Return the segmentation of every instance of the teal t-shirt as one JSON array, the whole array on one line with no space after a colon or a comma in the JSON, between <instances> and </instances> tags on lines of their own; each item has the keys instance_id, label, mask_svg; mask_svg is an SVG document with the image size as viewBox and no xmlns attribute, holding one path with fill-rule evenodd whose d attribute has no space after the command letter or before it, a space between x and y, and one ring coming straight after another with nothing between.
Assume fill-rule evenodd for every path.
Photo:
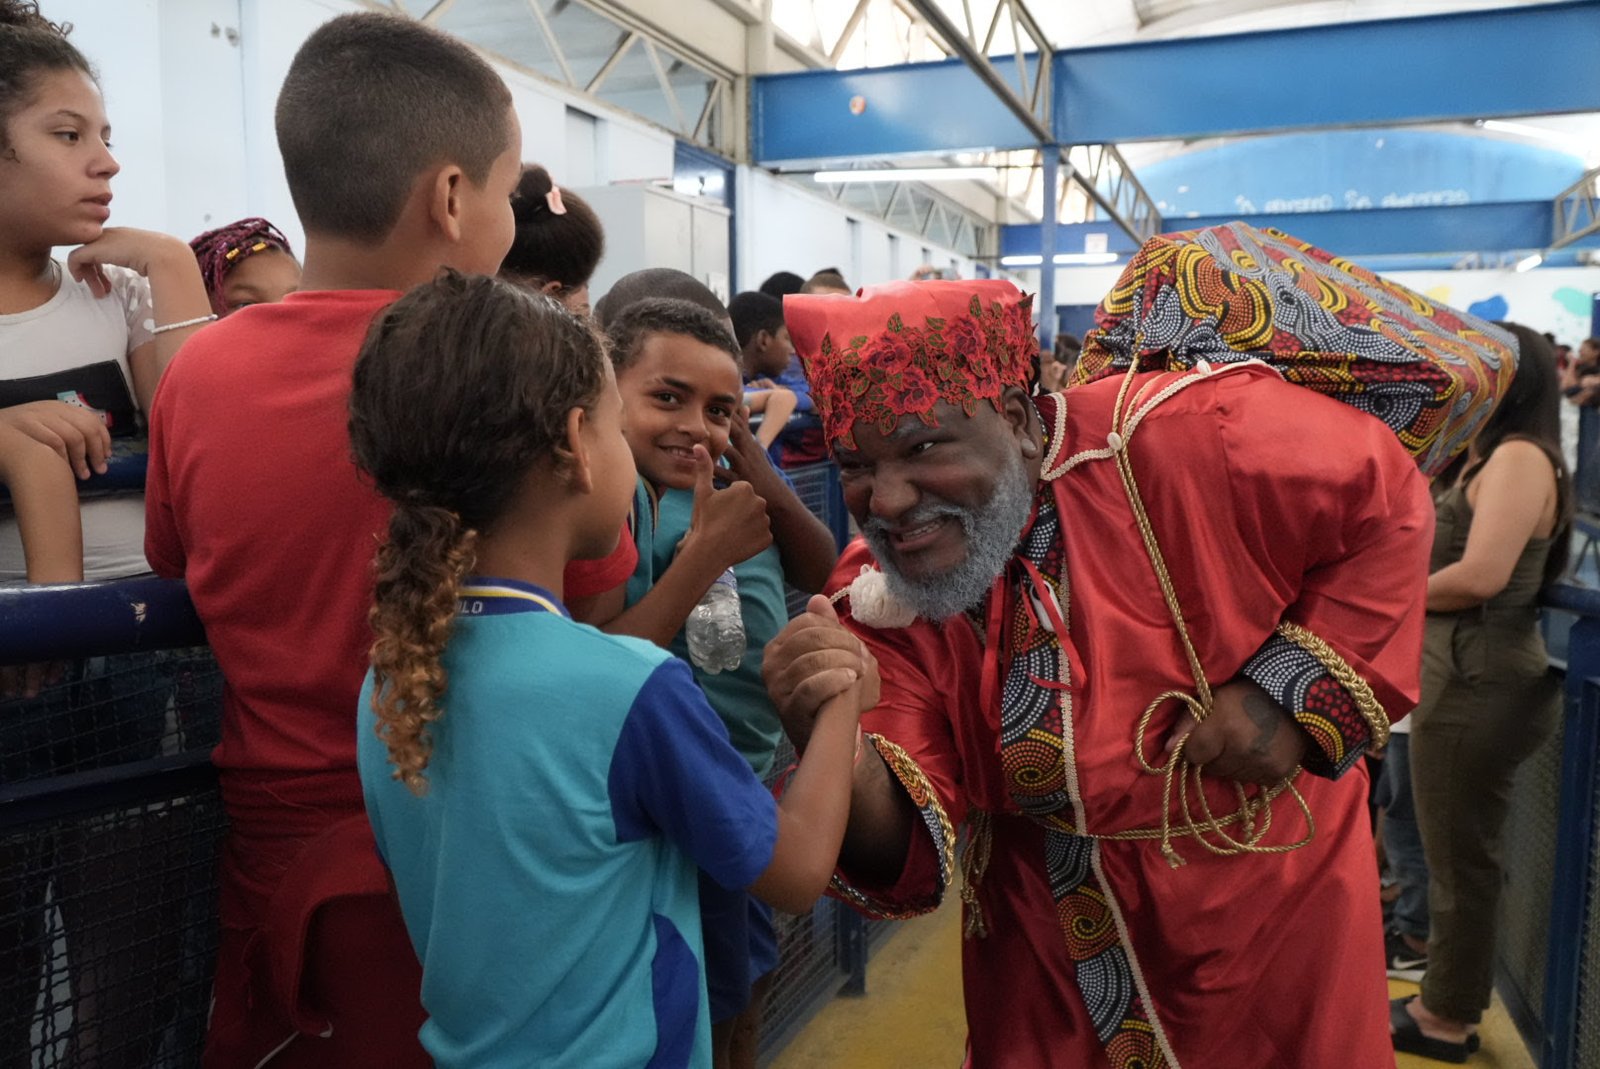
<instances>
[{"instance_id":1,"label":"teal t-shirt","mask_svg":"<svg viewBox=\"0 0 1600 1069\"><path fill-rule=\"evenodd\" d=\"M393 876L406 924L423 966L423 1045L439 1067L709 1067L711 1063L696 866L727 887L747 887L769 866L776 839L776 803L738 754L683 663L642 640L610 636L571 621L547 593L503 579L469 583L443 662L449 678L421 798L394 779L385 746L375 733L370 671L359 704L358 769L378 848Z\"/></svg>"},{"instance_id":2,"label":"teal t-shirt","mask_svg":"<svg viewBox=\"0 0 1600 1069\"><path fill-rule=\"evenodd\" d=\"M693 667L694 677L725 725L735 748L744 756L757 775L765 777L773 764L775 750L783 732L761 675L763 649L789 621L780 553L775 545L735 566L747 647L738 670L711 675ZM634 605L666 570L689 526L693 504L693 492L668 489L656 494L641 476L636 490L634 534L640 562L627 586L627 602ZM671 652L690 665L686 632L681 628L672 641Z\"/></svg>"}]
</instances>

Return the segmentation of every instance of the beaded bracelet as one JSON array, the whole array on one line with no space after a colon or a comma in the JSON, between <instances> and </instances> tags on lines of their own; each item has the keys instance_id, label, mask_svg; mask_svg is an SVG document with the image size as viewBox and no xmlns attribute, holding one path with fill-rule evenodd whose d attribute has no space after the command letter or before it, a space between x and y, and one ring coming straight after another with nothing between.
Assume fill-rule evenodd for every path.
<instances>
[{"instance_id":1,"label":"beaded bracelet","mask_svg":"<svg viewBox=\"0 0 1600 1069\"><path fill-rule=\"evenodd\" d=\"M152 335L159 335L163 333L187 328L204 324L218 319L218 314L212 313L205 315L177 322L154 327L151 331Z\"/></svg>"}]
</instances>

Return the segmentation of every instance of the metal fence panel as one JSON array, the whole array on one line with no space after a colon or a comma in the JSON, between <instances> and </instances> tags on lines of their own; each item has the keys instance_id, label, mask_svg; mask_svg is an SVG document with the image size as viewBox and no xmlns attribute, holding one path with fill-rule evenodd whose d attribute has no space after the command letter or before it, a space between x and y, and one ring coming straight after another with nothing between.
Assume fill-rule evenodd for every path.
<instances>
[{"instance_id":1,"label":"metal fence panel","mask_svg":"<svg viewBox=\"0 0 1600 1069\"><path fill-rule=\"evenodd\" d=\"M0 701L0 1066L177 1069L198 1064L209 1003L216 933L216 859L225 820L208 754L218 739L222 678L204 647L116 654L50 664L47 685L30 697L12 695Z\"/></svg>"},{"instance_id":2,"label":"metal fence panel","mask_svg":"<svg viewBox=\"0 0 1600 1069\"><path fill-rule=\"evenodd\" d=\"M1537 1019L1545 1003L1553 876L1556 856L1563 741L1560 724L1550 737L1518 771L1509 804L1503 861L1507 877L1500 909L1499 966L1501 994L1524 1033L1538 1029Z\"/></svg>"},{"instance_id":3,"label":"metal fence panel","mask_svg":"<svg viewBox=\"0 0 1600 1069\"><path fill-rule=\"evenodd\" d=\"M1595 834L1591 837L1589 861L1589 908L1582 934L1582 949L1579 968L1579 986L1573 1063L1574 1069L1600 1069L1600 907L1595 900L1596 890L1600 888L1600 802L1597 802L1594 822Z\"/></svg>"}]
</instances>

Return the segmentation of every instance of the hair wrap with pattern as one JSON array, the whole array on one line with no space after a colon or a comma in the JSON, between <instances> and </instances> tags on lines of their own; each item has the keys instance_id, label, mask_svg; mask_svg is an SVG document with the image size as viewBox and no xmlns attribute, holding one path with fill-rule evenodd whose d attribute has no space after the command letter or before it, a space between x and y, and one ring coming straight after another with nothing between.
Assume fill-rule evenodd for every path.
<instances>
[{"instance_id":1,"label":"hair wrap with pattern","mask_svg":"<svg viewBox=\"0 0 1600 1069\"><path fill-rule=\"evenodd\" d=\"M256 253L272 249L293 255L288 239L272 224L264 218L250 217L201 234L191 240L190 247L194 251L213 310L219 316L227 315L227 308L223 296L223 284L229 272L241 262Z\"/></svg>"},{"instance_id":2,"label":"hair wrap with pattern","mask_svg":"<svg viewBox=\"0 0 1600 1069\"><path fill-rule=\"evenodd\" d=\"M855 448L853 429L864 422L888 435L906 415L916 415L925 425L938 425L932 409L943 400L973 416L980 400L998 406L1005 387L1027 385L1038 349L1031 317L1032 300L1010 283L998 280L893 282L864 290L858 295L794 295L784 298L785 317L794 344L805 365L815 404L829 443Z\"/></svg>"},{"instance_id":3,"label":"hair wrap with pattern","mask_svg":"<svg viewBox=\"0 0 1600 1069\"><path fill-rule=\"evenodd\" d=\"M1141 370L1185 370L1203 360L1213 365L1257 358L1274 367L1284 378L1369 413L1390 427L1427 476L1435 476L1469 443L1507 391L1518 363L1517 340L1502 328L1456 310L1282 232L1239 223L1157 236L1144 244L1096 311L1097 328L1086 336L1072 382L1083 383L1120 374L1136 359Z\"/></svg>"}]
</instances>

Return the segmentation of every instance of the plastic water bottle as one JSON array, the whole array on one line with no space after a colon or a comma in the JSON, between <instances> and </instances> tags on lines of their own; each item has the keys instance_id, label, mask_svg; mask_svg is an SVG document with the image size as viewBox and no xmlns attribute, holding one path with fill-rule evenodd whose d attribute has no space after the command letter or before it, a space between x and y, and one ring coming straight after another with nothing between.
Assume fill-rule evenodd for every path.
<instances>
[{"instance_id":1,"label":"plastic water bottle","mask_svg":"<svg viewBox=\"0 0 1600 1069\"><path fill-rule=\"evenodd\" d=\"M713 583L690 614L686 623L686 635L689 654L695 666L712 675L738 668L742 660L746 642L736 576L730 567Z\"/></svg>"}]
</instances>

